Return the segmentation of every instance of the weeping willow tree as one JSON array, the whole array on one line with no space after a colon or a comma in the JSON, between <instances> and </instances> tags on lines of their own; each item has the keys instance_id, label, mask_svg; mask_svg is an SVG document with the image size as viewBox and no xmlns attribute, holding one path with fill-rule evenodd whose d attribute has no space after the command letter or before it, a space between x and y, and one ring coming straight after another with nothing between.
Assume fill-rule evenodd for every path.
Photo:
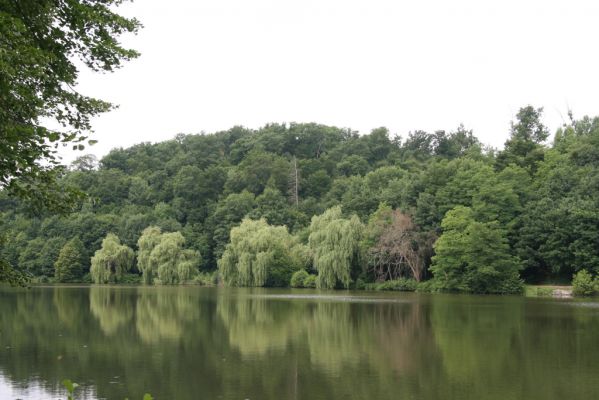
<instances>
[{"instance_id":1,"label":"weeping willow tree","mask_svg":"<svg viewBox=\"0 0 599 400\"><path fill-rule=\"evenodd\" d=\"M125 245L122 245L119 238L115 234L109 233L103 241L100 249L96 251L91 260L90 274L94 282L103 284L108 283L116 283L123 277L124 273L130 270L133 264L134 258L134 251Z\"/></svg>"},{"instance_id":2,"label":"weeping willow tree","mask_svg":"<svg viewBox=\"0 0 599 400\"><path fill-rule=\"evenodd\" d=\"M154 263L150 263L152 250L161 242L162 234L159 227L152 226L145 229L137 242L138 246L138 255L137 259L138 263L138 268L142 273L142 279L145 284L151 284L157 275L157 267Z\"/></svg>"},{"instance_id":3,"label":"weeping willow tree","mask_svg":"<svg viewBox=\"0 0 599 400\"><path fill-rule=\"evenodd\" d=\"M191 279L196 275L200 257L199 252L189 249L184 249L185 239L180 232L165 233L161 233L160 228L153 226L145 229L138 241L138 268L142 272L144 283L149 284L155 283L170 284L175 284L182 283Z\"/></svg>"},{"instance_id":4,"label":"weeping willow tree","mask_svg":"<svg viewBox=\"0 0 599 400\"><path fill-rule=\"evenodd\" d=\"M306 246L301 244L298 239L290 234L285 226L271 226L263 219L258 220L244 219L239 227L232 228L230 236L230 241L218 263L219 273L225 283L232 286L288 286L292 273L305 267L309 260L308 250Z\"/></svg>"},{"instance_id":5,"label":"weeping willow tree","mask_svg":"<svg viewBox=\"0 0 599 400\"><path fill-rule=\"evenodd\" d=\"M158 278L157 283L168 284L174 284L183 283L193 278L197 272L200 256L199 252L189 249L184 249L185 239L180 232L174 232L170 233L163 233L160 237L160 242L154 247L149 255L148 262L152 271L155 271Z\"/></svg>"},{"instance_id":6,"label":"weeping willow tree","mask_svg":"<svg viewBox=\"0 0 599 400\"><path fill-rule=\"evenodd\" d=\"M314 266L318 272L317 286L323 288L335 288L340 283L343 287L348 288L352 280L352 271L359 261L360 242L363 234L363 226L358 217L354 215L348 219L343 218L341 208L337 206L326 210L322 215L312 217L310 228L309 247L312 252Z\"/></svg>"}]
</instances>

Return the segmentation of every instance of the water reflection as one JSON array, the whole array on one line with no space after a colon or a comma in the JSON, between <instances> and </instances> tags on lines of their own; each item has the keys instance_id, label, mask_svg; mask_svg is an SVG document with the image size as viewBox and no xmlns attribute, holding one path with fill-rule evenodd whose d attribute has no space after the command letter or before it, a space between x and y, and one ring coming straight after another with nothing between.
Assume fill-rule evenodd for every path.
<instances>
[{"instance_id":1,"label":"water reflection","mask_svg":"<svg viewBox=\"0 0 599 400\"><path fill-rule=\"evenodd\" d=\"M108 287L97 286L90 288L89 301L91 314L98 320L101 329L105 335L110 336L115 334L119 328L127 324L133 317L133 299L121 290ZM54 293L60 293L59 289Z\"/></svg>"},{"instance_id":2,"label":"water reflection","mask_svg":"<svg viewBox=\"0 0 599 400\"><path fill-rule=\"evenodd\" d=\"M30 289L0 289L0 393L16 393L24 399L37 398L35 393L60 393L59 381L66 377L82 383L92 398L136 398L148 390L158 398L194 399L200 398L321 399L410 399L521 399L588 399L599 391L599 344L595 338L599 328L599 312L585 304L506 297L383 295L379 299L303 291L228 290L224 289L124 287L51 287Z\"/></svg>"},{"instance_id":3,"label":"water reflection","mask_svg":"<svg viewBox=\"0 0 599 400\"><path fill-rule=\"evenodd\" d=\"M163 340L176 340L182 338L185 332L185 326L191 322L199 320L199 314L200 310L197 303L197 298L187 290L183 291L177 291L177 288L166 288L162 291L158 291L145 288L140 288L137 296L136 313L136 325L137 333L143 342L148 343L157 343Z\"/></svg>"}]
</instances>

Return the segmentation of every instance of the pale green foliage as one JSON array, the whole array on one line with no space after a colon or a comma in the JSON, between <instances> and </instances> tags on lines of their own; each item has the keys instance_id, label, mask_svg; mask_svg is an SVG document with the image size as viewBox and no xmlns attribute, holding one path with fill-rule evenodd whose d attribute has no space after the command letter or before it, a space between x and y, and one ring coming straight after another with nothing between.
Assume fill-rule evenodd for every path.
<instances>
[{"instance_id":1,"label":"pale green foliage","mask_svg":"<svg viewBox=\"0 0 599 400\"><path fill-rule=\"evenodd\" d=\"M290 282L290 286L294 288L300 288L304 287L304 282L310 275L303 269L300 270L295 272L292 276Z\"/></svg>"},{"instance_id":2,"label":"pale green foliage","mask_svg":"<svg viewBox=\"0 0 599 400\"><path fill-rule=\"evenodd\" d=\"M318 272L318 286L322 288L335 288L339 281L346 289L350 285L352 278L352 269L358 263L360 242L362 238L364 228L358 217L354 215L348 219L343 218L341 208L337 206L329 209L319 216L313 216L310 227L309 246L312 252L314 266Z\"/></svg>"},{"instance_id":3,"label":"pale green foliage","mask_svg":"<svg viewBox=\"0 0 599 400\"><path fill-rule=\"evenodd\" d=\"M142 273L144 283L149 284L156 282L164 284L174 284L181 283L193 279L196 274L200 258L200 254L196 251L188 249L184 249L185 239L180 232L162 233L158 227L148 227L143 232L138 241L138 267Z\"/></svg>"},{"instance_id":4,"label":"pale green foliage","mask_svg":"<svg viewBox=\"0 0 599 400\"><path fill-rule=\"evenodd\" d=\"M573 294L576 296L590 296L596 293L598 284L597 279L593 279L592 275L586 270L582 270L574 275L572 283L573 287Z\"/></svg>"},{"instance_id":5,"label":"pale green foliage","mask_svg":"<svg viewBox=\"0 0 599 400\"><path fill-rule=\"evenodd\" d=\"M120 239L116 235L109 233L102 242L102 247L94 255L91 260L90 273L94 282L104 284L117 282L123 277L124 273L130 270L133 264L134 258L134 251L127 246L121 244Z\"/></svg>"},{"instance_id":6,"label":"pale green foliage","mask_svg":"<svg viewBox=\"0 0 599 400\"><path fill-rule=\"evenodd\" d=\"M152 226L145 229L137 242L138 246L138 255L137 259L139 271L143 273L143 282L146 284L151 284L157 272L154 267L150 262L150 256L152 251L160 242L162 233L159 227Z\"/></svg>"},{"instance_id":7,"label":"pale green foliage","mask_svg":"<svg viewBox=\"0 0 599 400\"><path fill-rule=\"evenodd\" d=\"M250 219L244 219L240 226L233 228L230 235L231 239L218 263L219 272L223 280L227 285L236 286L284 286L288 285L291 274L305 266L309 259L307 247L299 243L298 239L290 234L285 226L270 226L265 219L254 220Z\"/></svg>"}]
</instances>

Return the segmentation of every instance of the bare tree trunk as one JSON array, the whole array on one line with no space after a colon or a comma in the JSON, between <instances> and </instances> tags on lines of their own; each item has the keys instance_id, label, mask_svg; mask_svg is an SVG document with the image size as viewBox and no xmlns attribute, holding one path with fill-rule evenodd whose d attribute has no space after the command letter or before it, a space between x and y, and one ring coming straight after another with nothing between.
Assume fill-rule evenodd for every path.
<instances>
[{"instance_id":1,"label":"bare tree trunk","mask_svg":"<svg viewBox=\"0 0 599 400\"><path fill-rule=\"evenodd\" d=\"M297 208L299 205L299 170L297 166L297 160L294 155L293 161L292 168L289 181L290 185L289 190L291 200Z\"/></svg>"}]
</instances>

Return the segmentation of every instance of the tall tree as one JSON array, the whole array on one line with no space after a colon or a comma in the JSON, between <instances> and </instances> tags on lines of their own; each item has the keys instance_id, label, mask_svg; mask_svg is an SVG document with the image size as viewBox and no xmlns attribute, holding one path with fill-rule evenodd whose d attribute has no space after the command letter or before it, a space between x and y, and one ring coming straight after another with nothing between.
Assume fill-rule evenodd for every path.
<instances>
[{"instance_id":1,"label":"tall tree","mask_svg":"<svg viewBox=\"0 0 599 400\"><path fill-rule=\"evenodd\" d=\"M75 282L81 279L83 268L83 259L84 249L83 244L79 238L75 237L65 244L61 250L57 259L54 265L55 269L55 277L58 282Z\"/></svg>"},{"instance_id":2,"label":"tall tree","mask_svg":"<svg viewBox=\"0 0 599 400\"><path fill-rule=\"evenodd\" d=\"M197 268L200 260L200 256L199 252L188 249L184 249L185 239L180 232L163 233L160 238L160 242L154 247L149 256L148 265L155 270L155 275L162 284L172 284L183 283L193 278L197 272Z\"/></svg>"},{"instance_id":3,"label":"tall tree","mask_svg":"<svg viewBox=\"0 0 599 400\"><path fill-rule=\"evenodd\" d=\"M121 244L120 239L116 235L109 233L102 242L102 246L94 255L91 260L91 264L90 273L94 282L102 284L111 283L115 283L121 280L124 274L132 268L134 259L134 254L133 250L126 246Z\"/></svg>"},{"instance_id":4,"label":"tall tree","mask_svg":"<svg viewBox=\"0 0 599 400\"><path fill-rule=\"evenodd\" d=\"M544 150L542 143L550 136L547 127L541 122L543 108L535 108L531 106L527 106L520 109L516 116L516 121L511 124L510 138L506 141L504 150L497 155L496 165L499 170L503 169L510 164L514 164L526 169L531 173L535 172L537 167L537 163L543 160Z\"/></svg>"},{"instance_id":5,"label":"tall tree","mask_svg":"<svg viewBox=\"0 0 599 400\"><path fill-rule=\"evenodd\" d=\"M403 277L413 278L417 281L421 281L426 266L432 254L432 245L434 241L434 235L430 233L420 232L409 215L393 209L385 204L381 204L378 209L371 217L365 231L364 239L367 263L377 281L391 280Z\"/></svg>"},{"instance_id":6,"label":"tall tree","mask_svg":"<svg viewBox=\"0 0 599 400\"><path fill-rule=\"evenodd\" d=\"M322 215L313 217L310 225L309 246L313 255L313 264L318 273L318 286L324 288L336 288L339 284L348 289L352 279L352 275L356 275L359 256L360 243L363 232L363 226L358 217L354 215L348 219L343 218L341 207L337 206L327 210Z\"/></svg>"},{"instance_id":7,"label":"tall tree","mask_svg":"<svg viewBox=\"0 0 599 400\"><path fill-rule=\"evenodd\" d=\"M293 273L306 266L308 259L308 249L289 233L285 226L273 226L268 224L265 219L254 220L244 219L239 227L231 229L231 239L218 263L219 271L225 283L234 286L288 286Z\"/></svg>"},{"instance_id":8,"label":"tall tree","mask_svg":"<svg viewBox=\"0 0 599 400\"><path fill-rule=\"evenodd\" d=\"M59 161L56 152L57 145L71 143L75 149L83 149L91 127L91 118L112 108L109 103L83 95L75 90L79 72L74 59L79 58L86 66L95 71L113 71L126 61L139 56L136 51L124 48L118 41L120 35L129 32L136 32L141 25L137 20L123 17L114 12L114 6L118 6L123 0L84 0L64 1L42 0L2 0L0 4L0 109L0 130L2 137L0 148L0 187L5 187L38 206L49 204L58 208L62 205L60 199L64 193L55 183ZM46 122L50 125L60 126L65 129L55 129L44 126Z\"/></svg>"},{"instance_id":9,"label":"tall tree","mask_svg":"<svg viewBox=\"0 0 599 400\"><path fill-rule=\"evenodd\" d=\"M137 264L139 272L142 272L143 282L146 284L151 284L156 276L157 274L157 265L154 265L151 259L151 253L160 242L161 240L162 233L159 227L152 226L145 229L137 242L138 248Z\"/></svg>"},{"instance_id":10,"label":"tall tree","mask_svg":"<svg viewBox=\"0 0 599 400\"><path fill-rule=\"evenodd\" d=\"M462 291L480 293L510 293L522 291L522 284L518 274L520 267L519 260L511 254L505 233L496 221L483 223L475 220L474 212L468 207L458 206L448 212L442 223L443 233L434 245L435 253L431 269L436 287L445 290Z\"/></svg>"}]
</instances>

